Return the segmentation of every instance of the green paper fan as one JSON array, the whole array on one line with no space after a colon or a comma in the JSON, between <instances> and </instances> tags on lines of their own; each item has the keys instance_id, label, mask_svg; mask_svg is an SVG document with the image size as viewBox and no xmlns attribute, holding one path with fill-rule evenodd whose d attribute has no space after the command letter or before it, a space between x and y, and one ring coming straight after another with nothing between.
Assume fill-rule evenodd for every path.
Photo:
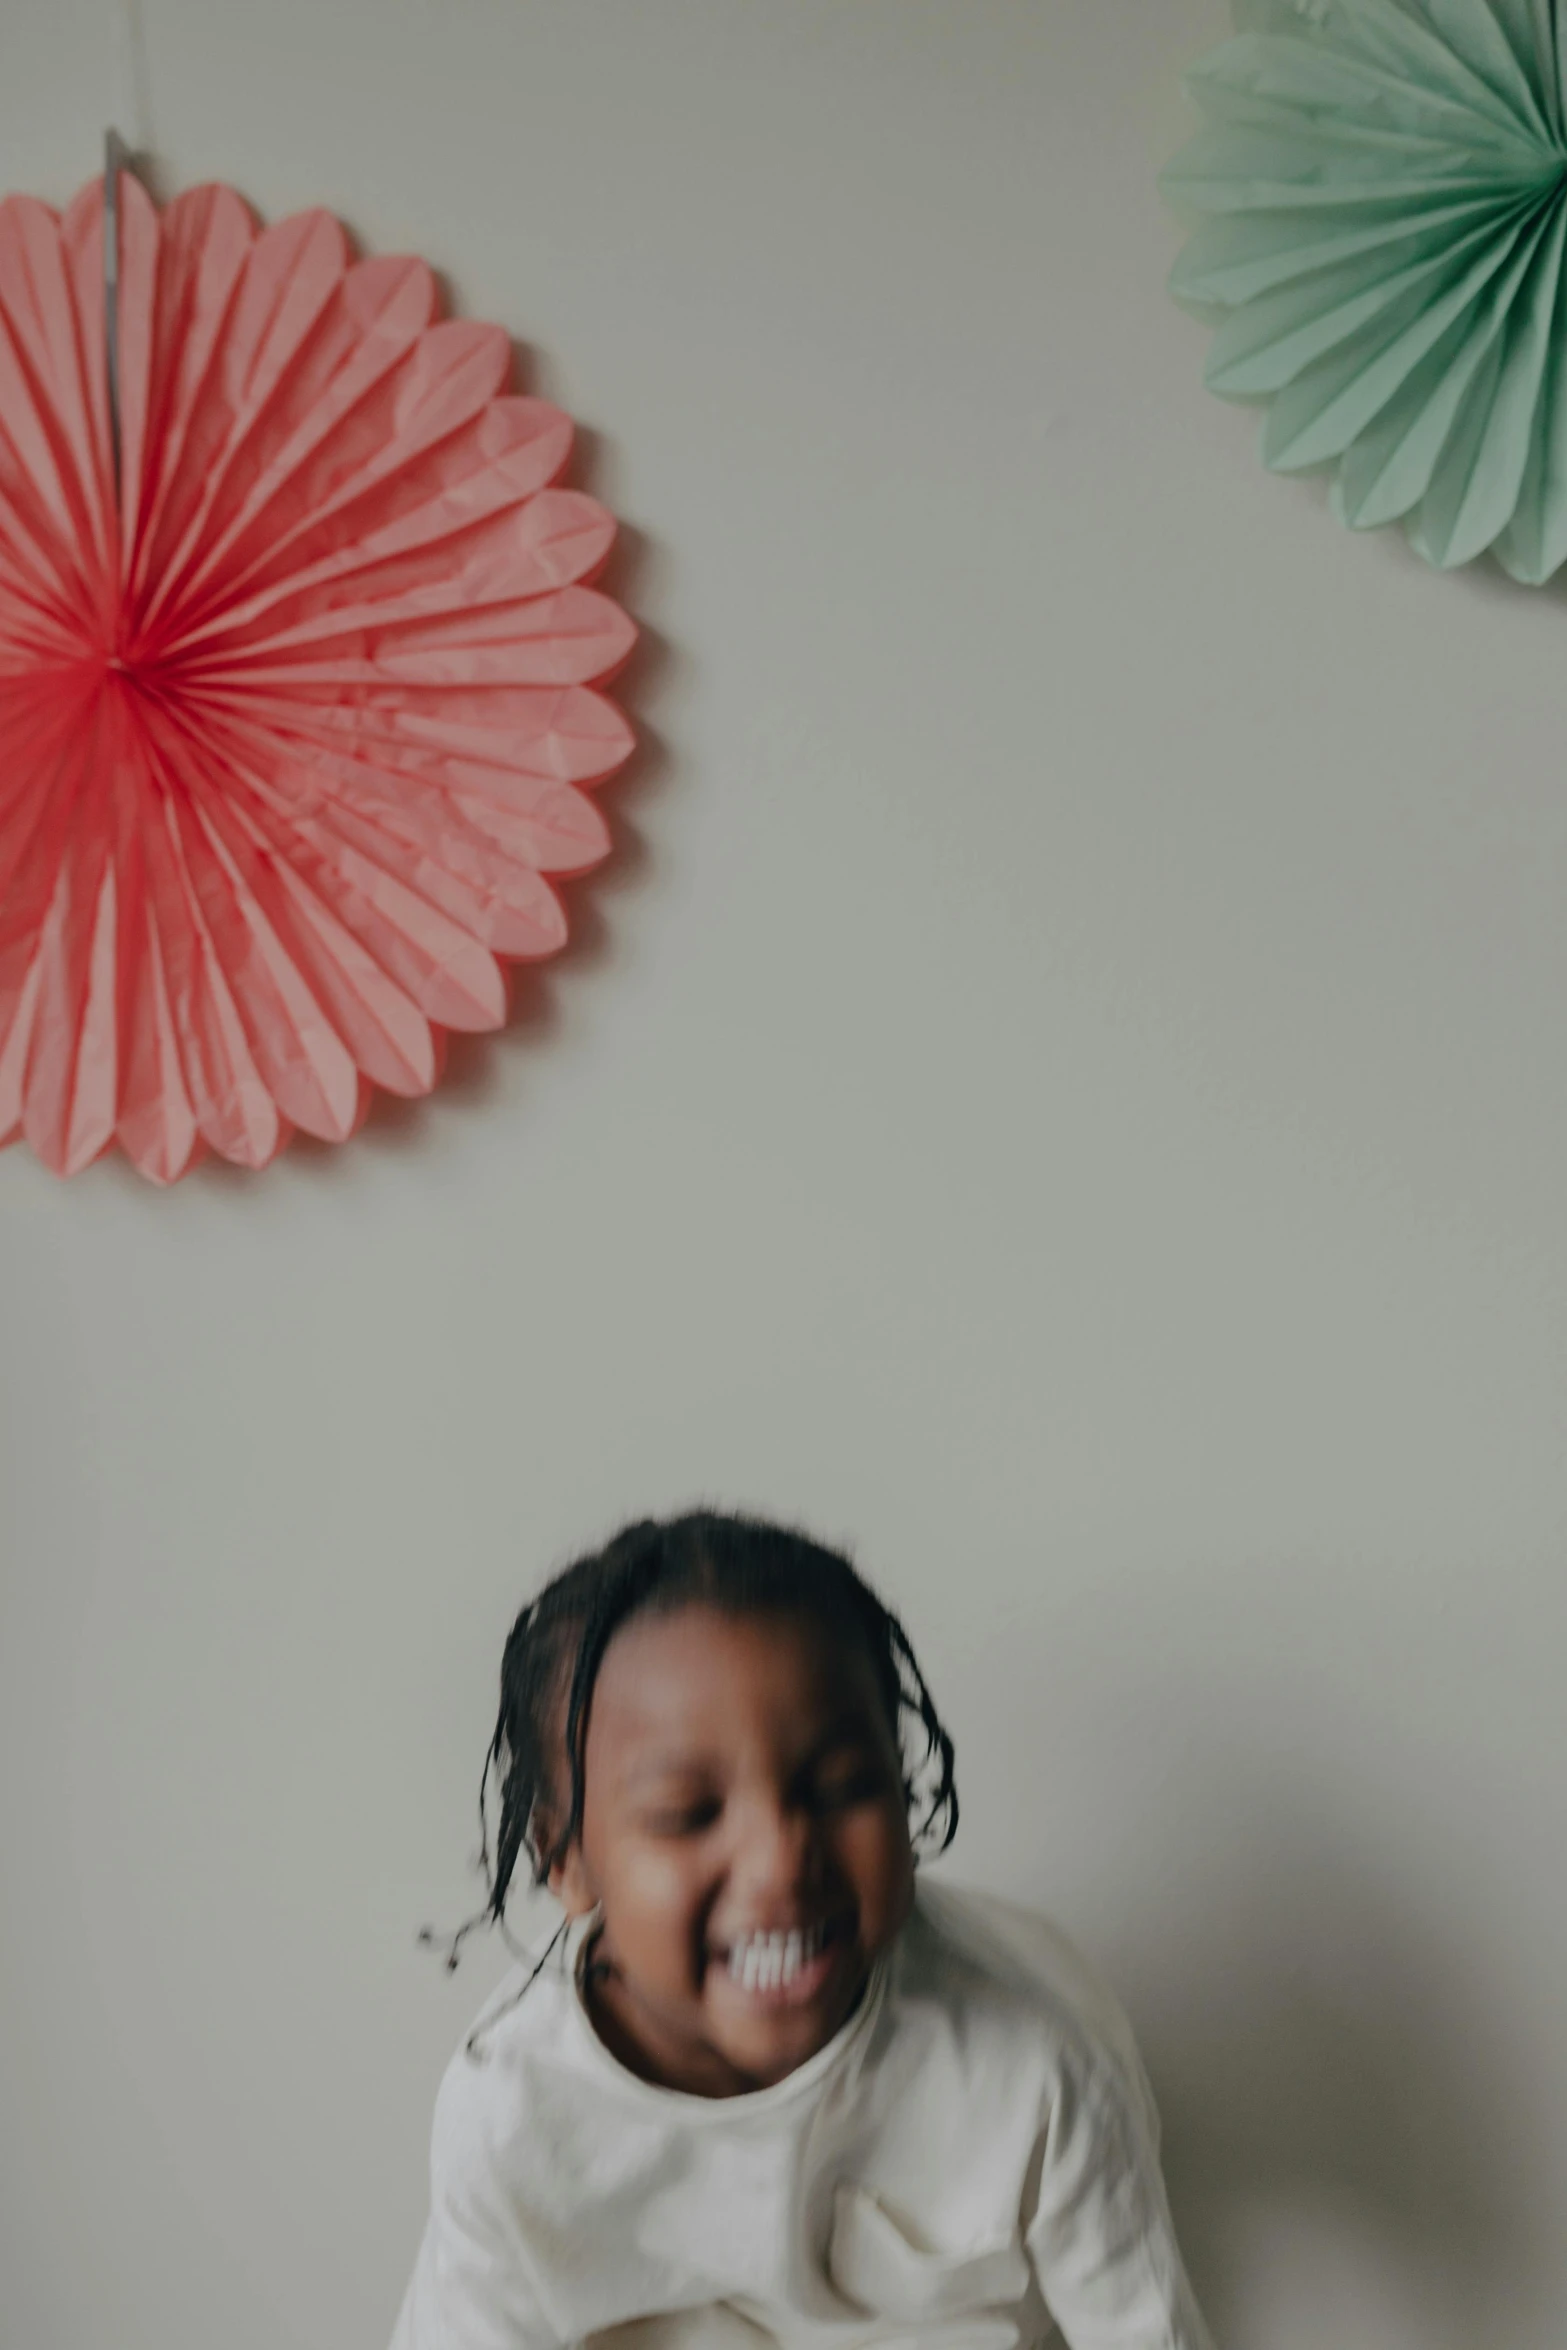
<instances>
[{"instance_id":1,"label":"green paper fan","mask_svg":"<svg viewBox=\"0 0 1567 2350\"><path fill-rule=\"evenodd\" d=\"M1198 63L1188 82L1207 124L1167 169L1161 184L1174 207L1197 223L1170 279L1177 299L1218 321L1205 379L1223 397L1267 403L1263 461L1278 472L1335 466L1334 511L1355 529L1401 519L1417 552L1445 569L1490 551L1518 581L1541 584L1567 559L1567 102L1558 0L1235 0L1236 34Z\"/></svg>"}]
</instances>

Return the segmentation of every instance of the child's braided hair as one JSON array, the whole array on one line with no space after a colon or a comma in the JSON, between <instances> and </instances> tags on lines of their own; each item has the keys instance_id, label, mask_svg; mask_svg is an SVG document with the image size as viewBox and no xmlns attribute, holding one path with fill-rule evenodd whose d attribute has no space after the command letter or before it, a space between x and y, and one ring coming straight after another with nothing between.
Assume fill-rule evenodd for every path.
<instances>
[{"instance_id":1,"label":"child's braided hair","mask_svg":"<svg viewBox=\"0 0 1567 2350\"><path fill-rule=\"evenodd\" d=\"M581 1831L587 1719L599 1670L614 1635L635 1615L702 1602L729 1613L804 1616L860 1640L867 1649L904 1764L904 1784L916 1842L946 1850L958 1825L953 1743L938 1716L904 1628L843 1555L796 1531L740 1515L701 1510L662 1521L640 1520L557 1575L516 1617L504 1649L499 1710L480 1785L481 1853L489 1898L470 1926L504 1919L508 1890L525 1852L534 1884L543 1885ZM500 1811L491 1851L491 1783L499 1787ZM452 1944L447 1963L454 1966L465 1927ZM563 1742L566 1779L559 1782Z\"/></svg>"}]
</instances>

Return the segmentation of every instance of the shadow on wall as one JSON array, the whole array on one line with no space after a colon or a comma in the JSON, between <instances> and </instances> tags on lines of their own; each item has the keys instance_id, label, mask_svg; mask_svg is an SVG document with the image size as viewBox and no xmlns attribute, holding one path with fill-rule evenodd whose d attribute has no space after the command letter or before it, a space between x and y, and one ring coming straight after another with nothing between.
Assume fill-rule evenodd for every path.
<instances>
[{"instance_id":1,"label":"shadow on wall","mask_svg":"<svg viewBox=\"0 0 1567 2350\"><path fill-rule=\"evenodd\" d=\"M1260 1794L1253 1782L1245 1802L1256 1848L1231 1842L1193 1898L1191 1930L1158 1951L1158 1980L1124 1982L1164 2115L1166 2175L1187 2263L1220 2350L1484 2350L1518 2340L1531 2285L1555 2266L1554 2230L1531 2140L1541 2089L1521 2079L1522 2053L1495 2001L1425 1920L1404 1915L1381 1883L1284 1793Z\"/></svg>"}]
</instances>

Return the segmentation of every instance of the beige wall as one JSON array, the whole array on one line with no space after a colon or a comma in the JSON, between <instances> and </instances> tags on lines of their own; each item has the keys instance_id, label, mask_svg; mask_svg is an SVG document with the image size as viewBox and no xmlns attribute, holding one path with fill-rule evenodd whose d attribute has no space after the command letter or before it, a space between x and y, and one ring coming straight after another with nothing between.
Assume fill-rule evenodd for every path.
<instances>
[{"instance_id":1,"label":"beige wall","mask_svg":"<svg viewBox=\"0 0 1567 2350\"><path fill-rule=\"evenodd\" d=\"M1567 709L1564 604L1339 532L1315 490L1262 475L1251 422L1201 393L1202 335L1162 291L1175 240L1151 183L1186 121L1178 72L1223 26L1218 0L144 0L150 128L168 187L228 177L268 215L325 201L376 251L423 251L470 314L508 322L590 435L583 476L632 526L623 583L652 640L635 692L649 751L615 807L619 866L576 900L580 948L433 1104L249 1180L208 1172L161 1197L109 1164L62 1189L19 1152L0 1159L0 2344L6 2350L381 2350L418 2234L434 2079L496 1957L447 1982L412 1937L471 1901L472 1805L504 1626L544 1566L627 1511L710 1493L848 1532L907 1616L958 1739L966 1817L952 1870L1049 1904L1114 1969L1150 2046L1193 2263L1231 2350L1560 2350L1567 2333L1567 1797L1560 1721L1567 1472ZM115 73L108 5L7 0L0 110L4 178L60 201L94 168Z\"/></svg>"}]
</instances>

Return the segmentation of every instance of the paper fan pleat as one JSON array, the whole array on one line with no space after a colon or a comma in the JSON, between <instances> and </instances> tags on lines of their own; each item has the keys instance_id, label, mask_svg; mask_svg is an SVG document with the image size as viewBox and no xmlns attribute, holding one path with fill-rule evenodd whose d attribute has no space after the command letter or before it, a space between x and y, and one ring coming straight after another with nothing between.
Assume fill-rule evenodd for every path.
<instances>
[{"instance_id":1,"label":"paper fan pleat","mask_svg":"<svg viewBox=\"0 0 1567 2350\"><path fill-rule=\"evenodd\" d=\"M630 731L616 706L588 688L451 687L433 694L369 680L341 695L329 686L302 688L291 698L258 690L214 689L198 698L215 712L243 709L290 735L343 749L359 745L437 779L453 758L534 777L592 786L619 767L631 750Z\"/></svg>"},{"instance_id":2,"label":"paper fan pleat","mask_svg":"<svg viewBox=\"0 0 1567 2350\"><path fill-rule=\"evenodd\" d=\"M535 495L555 481L570 455L570 421L537 401L501 395L471 414L473 385L445 377L401 419L392 446L377 450L353 473L289 520L280 497L270 519L281 527L233 571L224 613L234 624L249 620L284 594L329 589L337 580L368 571L393 556L425 551ZM483 381L493 375L498 346L486 346Z\"/></svg>"},{"instance_id":3,"label":"paper fan pleat","mask_svg":"<svg viewBox=\"0 0 1567 2350\"><path fill-rule=\"evenodd\" d=\"M48 1090L52 1067L70 1046L70 1038L45 1039L44 1052L53 1063L35 1061L34 1038L45 977L58 953L57 937L65 912L61 877L91 754L91 734L41 722L42 714L33 710L27 741L32 763L0 782L4 829L0 834L0 1093L0 1134L9 1137L20 1129L30 1099L29 1076L39 1067L41 1090ZM27 790L33 776L45 779L44 791ZM35 1121L44 1116L41 1093ZM14 711L21 697L7 697Z\"/></svg>"},{"instance_id":4,"label":"paper fan pleat","mask_svg":"<svg viewBox=\"0 0 1567 2350\"><path fill-rule=\"evenodd\" d=\"M323 790L323 761L307 768L282 745L257 739L234 749L232 771L255 806L254 819L271 833L280 824L305 841L326 866L343 859L356 874L367 858L496 952L527 959L554 952L564 941L564 916L537 863L525 866L503 832L486 840L455 793L426 791L414 777L379 773L360 762L342 764L340 791ZM502 1007L485 980L483 992L446 1024L465 1028L490 1026ZM437 1019L441 1013L416 990L416 999ZM595 812L573 792L572 797L591 819Z\"/></svg>"},{"instance_id":5,"label":"paper fan pleat","mask_svg":"<svg viewBox=\"0 0 1567 2350\"><path fill-rule=\"evenodd\" d=\"M93 603L102 597L102 576L110 554L103 494L103 450L94 426L98 395L95 367L101 365L103 334L101 315L91 320L76 313L71 258L54 215L28 199L9 199L0 210L0 309L25 400L6 410L27 432L23 454L56 532L59 551Z\"/></svg>"},{"instance_id":6,"label":"paper fan pleat","mask_svg":"<svg viewBox=\"0 0 1567 2350\"><path fill-rule=\"evenodd\" d=\"M126 1052L116 1133L120 1146L139 1169L159 1184L176 1181L189 1165L197 1143L198 1132L169 999L167 974L152 894L144 887L134 905L128 928L123 1002Z\"/></svg>"},{"instance_id":7,"label":"paper fan pleat","mask_svg":"<svg viewBox=\"0 0 1567 2350\"><path fill-rule=\"evenodd\" d=\"M1567 387L1558 358L1567 329L1562 259L1567 205L1567 114L1556 12L1547 0L1237 0L1237 34L1196 67L1190 85L1208 123L1165 173L1166 192L1194 227L1170 280L1177 297L1217 321L1206 381L1223 396L1266 403L1263 459L1275 471L1333 468L1335 511L1357 529L1401 518L1417 553L1445 568L1490 551L1521 581L1543 582L1567 556Z\"/></svg>"},{"instance_id":8,"label":"paper fan pleat","mask_svg":"<svg viewBox=\"0 0 1567 2350\"><path fill-rule=\"evenodd\" d=\"M191 433L221 348L233 298L255 237L255 224L241 198L231 189L207 186L180 196L160 216L135 180L120 176L122 219L119 315L125 488L121 503L130 560L121 577L132 606L144 596L155 569L177 542L181 526L178 501L195 499L201 484ZM77 201L91 204L91 190Z\"/></svg>"},{"instance_id":9,"label":"paper fan pleat","mask_svg":"<svg viewBox=\"0 0 1567 2350\"><path fill-rule=\"evenodd\" d=\"M231 600L254 572L307 545L321 507L335 494L347 506L414 465L427 442L461 428L495 395L509 365L509 348L498 330L426 324L435 296L434 283L423 271L399 287L403 313L372 325L357 317L352 326L363 338L347 364L314 390L308 425L282 435L260 429L252 434L206 515L202 552L183 584L183 610L193 624L216 595ZM404 439L401 412L408 390L404 375L434 374L437 362L428 345L444 345L444 361L417 420L424 431ZM366 482L342 478L367 449L381 456L380 475ZM345 282L343 308L350 309L351 280ZM295 384L289 406L308 387Z\"/></svg>"},{"instance_id":10,"label":"paper fan pleat","mask_svg":"<svg viewBox=\"0 0 1567 2350\"><path fill-rule=\"evenodd\" d=\"M197 625L181 643L186 674L216 675L227 661L253 657L266 646L307 640L328 622L338 631L493 609L524 600L531 602L591 577L602 566L614 538L613 521L596 502L577 493L549 491L486 521L449 533L445 539L340 573L331 583L285 582L265 599ZM523 634L536 633L523 621Z\"/></svg>"},{"instance_id":11,"label":"paper fan pleat","mask_svg":"<svg viewBox=\"0 0 1567 2350\"><path fill-rule=\"evenodd\" d=\"M112 1012L114 893L96 742L91 732L75 750L76 775L65 796L68 814L39 937L38 958L40 981L28 1064L23 1129L34 1150L64 1172L75 1172L101 1150L113 1131L116 1083Z\"/></svg>"},{"instance_id":12,"label":"paper fan pleat","mask_svg":"<svg viewBox=\"0 0 1567 2350\"><path fill-rule=\"evenodd\" d=\"M148 586L136 620L146 630L175 605L210 535L218 535L225 491L232 497L235 469L254 464L270 402L288 392L288 373L336 295L347 264L347 237L330 215L314 212L275 225L252 244L229 299L224 332L215 346L191 409L178 459L179 474L164 508L161 535L150 550Z\"/></svg>"},{"instance_id":13,"label":"paper fan pleat","mask_svg":"<svg viewBox=\"0 0 1567 2350\"><path fill-rule=\"evenodd\" d=\"M339 222L319 210L261 229L232 189L198 188L159 212L136 181L120 176L118 351L120 490L115 500L106 381L102 186L87 187L62 216L25 197L0 204L0 1108L0 1142L21 1133L57 1172L74 1172L114 1141L152 1181L173 1182L206 1150L262 1167L295 1129L340 1142L356 1129L372 1085L415 1096L437 1082L445 1029L492 1029L506 1017L501 960L552 955L567 935L555 879L587 871L609 851L608 829L586 794L630 755L632 730L601 688L628 657L635 629L594 581L610 552L615 523L596 501L562 485L572 425L548 403L507 391L511 346L500 328L440 319L433 273L413 258L354 260Z\"/></svg>"},{"instance_id":14,"label":"paper fan pleat","mask_svg":"<svg viewBox=\"0 0 1567 2350\"><path fill-rule=\"evenodd\" d=\"M246 673L253 678L263 664L274 674L293 655L307 667L348 658L375 663L382 673L417 682L422 661L449 648L463 655L479 651L504 655L508 669L496 682L564 685L604 678L618 668L630 649L633 633L620 608L593 590L573 587L527 600L424 611L413 607L420 598L393 598L383 605L323 609L245 650Z\"/></svg>"}]
</instances>

